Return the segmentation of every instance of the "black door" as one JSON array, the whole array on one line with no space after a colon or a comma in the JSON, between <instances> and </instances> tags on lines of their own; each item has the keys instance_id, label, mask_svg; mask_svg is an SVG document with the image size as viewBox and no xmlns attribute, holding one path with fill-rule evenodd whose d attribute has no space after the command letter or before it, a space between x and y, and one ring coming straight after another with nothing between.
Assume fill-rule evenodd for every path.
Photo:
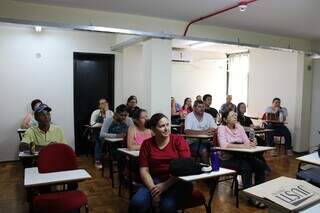
<instances>
[{"instance_id":1,"label":"black door","mask_svg":"<svg viewBox=\"0 0 320 213\"><path fill-rule=\"evenodd\" d=\"M102 54L80 53L74 53L74 122L75 144L75 148L77 155L87 153L86 147L86 139L82 136L85 129L84 125L89 124L91 113L96 109L100 98L105 98L108 100L110 109L113 110L114 104L114 55L110 54Z\"/></svg>"}]
</instances>

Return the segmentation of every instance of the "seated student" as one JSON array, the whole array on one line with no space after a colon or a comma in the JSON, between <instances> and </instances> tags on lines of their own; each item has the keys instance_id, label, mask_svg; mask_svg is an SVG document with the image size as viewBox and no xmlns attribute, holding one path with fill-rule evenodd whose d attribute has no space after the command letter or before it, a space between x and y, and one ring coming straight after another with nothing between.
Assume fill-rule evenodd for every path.
<instances>
[{"instance_id":1,"label":"seated student","mask_svg":"<svg viewBox=\"0 0 320 213\"><path fill-rule=\"evenodd\" d=\"M182 107L179 112L180 112L180 116L181 118L185 118L187 115L193 111L192 106L192 102L191 98L185 98L184 103Z\"/></svg>"},{"instance_id":2,"label":"seated student","mask_svg":"<svg viewBox=\"0 0 320 213\"><path fill-rule=\"evenodd\" d=\"M110 109L109 111L109 106L107 100L103 98L102 97L99 101L99 109L96 110L92 112L90 122L90 126L95 127L101 127L104 120L105 119L113 116L113 113ZM95 147L95 153L94 151L95 159L95 166L97 169L101 169L102 168L101 159L102 146L101 141L99 138L99 133L96 131L94 131Z\"/></svg>"},{"instance_id":3,"label":"seated student","mask_svg":"<svg viewBox=\"0 0 320 213\"><path fill-rule=\"evenodd\" d=\"M240 124L247 132L254 131L253 129L254 127L253 123L250 117L245 116L246 111L246 107L245 103L242 102L238 104L237 109L237 119ZM271 170L270 168L267 164L265 158L264 159L263 153L260 153L257 155L259 159L266 163L266 170L270 172ZM257 139L257 144L260 146L264 146L265 144L265 143L264 139L258 136L255 136L256 141ZM247 133L247 135L249 134L251 133Z\"/></svg>"},{"instance_id":4,"label":"seated student","mask_svg":"<svg viewBox=\"0 0 320 213\"><path fill-rule=\"evenodd\" d=\"M247 129L244 127L254 128L253 122L252 122L251 118L250 118L245 115L246 111L246 107L245 103L242 102L238 104L237 109L237 119L240 124L245 128L243 129Z\"/></svg>"},{"instance_id":5,"label":"seated student","mask_svg":"<svg viewBox=\"0 0 320 213\"><path fill-rule=\"evenodd\" d=\"M137 97L133 95L131 96L127 99L127 108L129 115L129 117L132 117L133 113L140 108L137 105Z\"/></svg>"},{"instance_id":6,"label":"seated student","mask_svg":"<svg viewBox=\"0 0 320 213\"><path fill-rule=\"evenodd\" d=\"M127 148L130 150L140 150L140 148L144 140L148 139L152 137L151 130L146 128L145 125L146 122L148 117L147 111L143 109L139 109L134 113L132 118L133 120L134 125L131 125L128 130L127 141Z\"/></svg>"},{"instance_id":7,"label":"seated student","mask_svg":"<svg viewBox=\"0 0 320 213\"><path fill-rule=\"evenodd\" d=\"M203 101L205 108L205 112L210 114L215 120L217 122L219 120L218 117L218 111L214 108L213 108L209 106L212 104L212 96L209 94L207 94L203 96Z\"/></svg>"},{"instance_id":8,"label":"seated student","mask_svg":"<svg viewBox=\"0 0 320 213\"><path fill-rule=\"evenodd\" d=\"M107 100L103 98L102 97L99 101L99 109L96 110L92 112L90 121L90 125L94 127L101 127L104 119L108 118L113 116L113 112L110 110L109 109L109 104Z\"/></svg>"},{"instance_id":9,"label":"seated student","mask_svg":"<svg viewBox=\"0 0 320 213\"><path fill-rule=\"evenodd\" d=\"M100 139L109 138L107 137L112 138L123 137L127 134L129 126L133 125L132 121L128 116L127 106L123 104L122 104L115 108L116 109L113 117L109 117L104 120L100 133Z\"/></svg>"},{"instance_id":10,"label":"seated student","mask_svg":"<svg viewBox=\"0 0 320 213\"><path fill-rule=\"evenodd\" d=\"M221 107L219 111L220 113L221 114L229 110L231 110L235 112L236 112L236 105L232 103L232 95L227 95L226 98L226 103L224 103Z\"/></svg>"},{"instance_id":11,"label":"seated student","mask_svg":"<svg viewBox=\"0 0 320 213\"><path fill-rule=\"evenodd\" d=\"M179 115L179 110L180 112L181 108L180 104L177 103L174 97L171 97L171 114L172 116L176 116Z\"/></svg>"},{"instance_id":12,"label":"seated student","mask_svg":"<svg viewBox=\"0 0 320 213\"><path fill-rule=\"evenodd\" d=\"M266 168L265 163L257 158L252 157L249 155L239 155L228 152L221 152L220 158L221 160L221 167L223 167L235 170L242 176L242 180L244 188L247 188L253 185L252 182L252 173L256 174L255 175L255 185L263 183L265 180L265 170ZM256 140L250 141L241 125L237 121L237 114L232 111L227 111L222 114L222 125L218 129L218 139L219 143L222 148L251 148L256 146ZM253 204L259 207L264 207L264 204L254 201Z\"/></svg>"},{"instance_id":13,"label":"seated student","mask_svg":"<svg viewBox=\"0 0 320 213\"><path fill-rule=\"evenodd\" d=\"M196 98L196 100L202 100L202 96L201 95L197 95Z\"/></svg>"},{"instance_id":14,"label":"seated student","mask_svg":"<svg viewBox=\"0 0 320 213\"><path fill-rule=\"evenodd\" d=\"M29 150L29 145L32 141L36 146L36 150L40 150L43 147L51 143L65 143L65 138L63 132L61 128L55 125L51 124L51 117L50 113L52 109L45 104L41 104L35 109L34 116L38 124L37 126L33 126L28 129L25 133L20 145L20 150L22 151Z\"/></svg>"},{"instance_id":15,"label":"seated student","mask_svg":"<svg viewBox=\"0 0 320 213\"><path fill-rule=\"evenodd\" d=\"M191 113L187 115L185 122L185 134L190 135L198 135L202 134L209 135L213 135L217 127L216 123L211 115L205 112L204 113L205 109L203 101L196 100L194 103L194 111ZM188 140L191 151L195 154L199 154L200 152L201 161L208 164L209 162L209 158L208 151L210 147L210 143L198 143L197 140L190 139ZM197 153L198 151L199 149L199 153Z\"/></svg>"},{"instance_id":16,"label":"seated student","mask_svg":"<svg viewBox=\"0 0 320 213\"><path fill-rule=\"evenodd\" d=\"M132 198L130 204L130 212L135 212L140 213L149 212L153 207L156 212L177 212L177 202L181 202L186 198L190 196L193 190L192 183L180 181L176 178L170 175L169 165L171 160L181 158L190 157L190 151L186 142L182 136L174 135L170 133L170 123L166 116L160 113L157 113L152 116L150 120L150 126L155 136L147 140L141 146L139 159L140 169L140 175L144 185L140 188Z\"/></svg>"},{"instance_id":17,"label":"seated student","mask_svg":"<svg viewBox=\"0 0 320 213\"><path fill-rule=\"evenodd\" d=\"M180 120L179 121L180 115L180 113L179 112L181 108L180 104L176 103L176 101L174 97L171 97L171 123L174 124L179 124Z\"/></svg>"},{"instance_id":18,"label":"seated student","mask_svg":"<svg viewBox=\"0 0 320 213\"><path fill-rule=\"evenodd\" d=\"M23 129L28 129L30 127L38 125L38 124L34 117L34 112L37 107L42 104L42 101L38 99L36 99L31 102L31 108L33 112L32 113L28 112L25 116L22 122L21 127Z\"/></svg>"},{"instance_id":19,"label":"seated student","mask_svg":"<svg viewBox=\"0 0 320 213\"><path fill-rule=\"evenodd\" d=\"M292 156L293 155L291 143L292 141L291 134L289 130L285 125L284 123L273 123L269 122L266 124L266 128L274 129L274 131L270 132L268 132L267 137L267 141L269 146L274 146L274 137L275 135L279 136L279 135L284 137L285 139L285 144L286 152L288 156ZM288 113L287 108L283 107L281 107L281 100L278 98L274 98L272 102L272 106L271 106L267 108L265 113L272 113L277 120L277 121L281 122L285 122L288 115ZM278 151L274 150L273 149L272 156L276 156Z\"/></svg>"}]
</instances>

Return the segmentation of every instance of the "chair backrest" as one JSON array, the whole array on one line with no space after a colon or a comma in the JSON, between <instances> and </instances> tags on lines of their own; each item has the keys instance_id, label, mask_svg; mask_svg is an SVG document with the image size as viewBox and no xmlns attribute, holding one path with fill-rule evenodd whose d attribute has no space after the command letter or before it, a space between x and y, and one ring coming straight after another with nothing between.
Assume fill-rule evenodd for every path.
<instances>
[{"instance_id":1,"label":"chair backrest","mask_svg":"<svg viewBox=\"0 0 320 213\"><path fill-rule=\"evenodd\" d=\"M262 120L267 120L267 117L265 112L262 117Z\"/></svg>"},{"instance_id":2,"label":"chair backrest","mask_svg":"<svg viewBox=\"0 0 320 213\"><path fill-rule=\"evenodd\" d=\"M213 135L213 143L214 147L220 147L220 145L218 139L218 134L216 130Z\"/></svg>"},{"instance_id":3,"label":"chair backrest","mask_svg":"<svg viewBox=\"0 0 320 213\"><path fill-rule=\"evenodd\" d=\"M39 155L38 154L37 162L39 173L45 173L63 171L78 169L78 165L77 160L75 153L71 147L65 144L57 143L55 144L50 144L40 150Z\"/></svg>"},{"instance_id":4,"label":"chair backrest","mask_svg":"<svg viewBox=\"0 0 320 213\"><path fill-rule=\"evenodd\" d=\"M127 143L127 134L126 134L123 139L122 144L122 148L128 148Z\"/></svg>"},{"instance_id":5,"label":"chair backrest","mask_svg":"<svg viewBox=\"0 0 320 213\"><path fill-rule=\"evenodd\" d=\"M279 115L276 113L264 113L262 119L263 120L275 121L279 120Z\"/></svg>"}]
</instances>

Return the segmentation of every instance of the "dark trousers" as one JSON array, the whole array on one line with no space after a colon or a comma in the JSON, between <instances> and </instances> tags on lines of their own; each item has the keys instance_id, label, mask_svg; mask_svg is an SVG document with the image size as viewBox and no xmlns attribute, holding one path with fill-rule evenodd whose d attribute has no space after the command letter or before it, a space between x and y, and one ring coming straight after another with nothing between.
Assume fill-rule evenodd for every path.
<instances>
[{"instance_id":1,"label":"dark trousers","mask_svg":"<svg viewBox=\"0 0 320 213\"><path fill-rule=\"evenodd\" d=\"M173 185L166 191L162 194L161 195L160 203L159 207L161 213L176 213L178 208L178 203L181 203L192 194L193 188L192 183L179 181ZM132 213L143 213L151 211L152 197L150 192L145 186L141 186L136 193L132 198L130 202L129 212ZM157 181L153 182L157 183Z\"/></svg>"},{"instance_id":2,"label":"dark trousers","mask_svg":"<svg viewBox=\"0 0 320 213\"><path fill-rule=\"evenodd\" d=\"M285 146L286 150L291 149L292 149L292 141L291 134L289 130L285 125L279 124L269 124L268 123L267 128L274 129L274 131L270 132L267 133L267 142L269 146L275 146L274 140L274 136L283 136L285 139Z\"/></svg>"},{"instance_id":3,"label":"dark trousers","mask_svg":"<svg viewBox=\"0 0 320 213\"><path fill-rule=\"evenodd\" d=\"M265 176L266 164L260 159L254 157L248 156L242 156L234 155L234 156L227 160L222 160L221 163L221 167L228 168L236 171L241 175L244 188L247 188L252 186L253 185L252 180L252 175L254 172L255 176L255 181L254 185L260 184L264 182L265 182Z\"/></svg>"}]
</instances>

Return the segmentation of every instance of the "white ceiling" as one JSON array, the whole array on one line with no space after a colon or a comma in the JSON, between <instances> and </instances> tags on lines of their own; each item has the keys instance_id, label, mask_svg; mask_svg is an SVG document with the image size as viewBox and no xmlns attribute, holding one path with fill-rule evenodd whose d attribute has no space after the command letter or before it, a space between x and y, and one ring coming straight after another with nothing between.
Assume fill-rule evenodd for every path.
<instances>
[{"instance_id":1,"label":"white ceiling","mask_svg":"<svg viewBox=\"0 0 320 213\"><path fill-rule=\"evenodd\" d=\"M211 18L203 22L203 23L258 32L292 36L310 39L320 39L320 0L260 0L249 5L247 11L243 13L236 9L227 12ZM187 21L193 19L229 5L238 2L238 0L16 0L20 1L63 6L78 8L83 8L106 11L127 13L166 18Z\"/></svg>"}]
</instances>

